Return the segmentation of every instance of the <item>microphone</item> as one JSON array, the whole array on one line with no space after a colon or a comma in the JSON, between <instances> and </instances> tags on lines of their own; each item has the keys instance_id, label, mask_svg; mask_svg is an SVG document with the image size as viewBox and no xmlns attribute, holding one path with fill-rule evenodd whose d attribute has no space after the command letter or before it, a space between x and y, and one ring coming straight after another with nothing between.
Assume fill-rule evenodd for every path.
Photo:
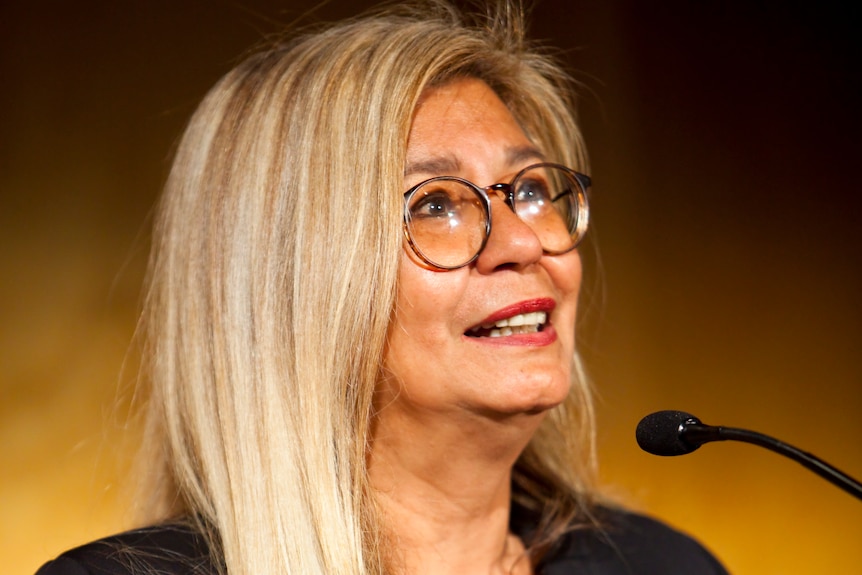
<instances>
[{"instance_id":1,"label":"microphone","mask_svg":"<svg viewBox=\"0 0 862 575\"><path fill-rule=\"evenodd\" d=\"M749 430L728 427L704 425L697 417L685 412L668 410L652 413L641 420L636 429L637 444L646 452L661 456L675 456L691 453L705 443L730 440L754 444L778 453L795 461L862 501L862 484L846 474L811 454L769 436Z\"/></svg>"}]
</instances>

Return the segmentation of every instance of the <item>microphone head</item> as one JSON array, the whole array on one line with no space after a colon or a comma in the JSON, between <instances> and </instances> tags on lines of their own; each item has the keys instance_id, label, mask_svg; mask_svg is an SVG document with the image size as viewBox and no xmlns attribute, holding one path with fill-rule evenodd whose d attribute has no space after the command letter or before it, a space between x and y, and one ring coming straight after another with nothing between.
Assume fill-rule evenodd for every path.
<instances>
[{"instance_id":1,"label":"microphone head","mask_svg":"<svg viewBox=\"0 0 862 575\"><path fill-rule=\"evenodd\" d=\"M639 423L636 430L636 439L639 446L645 451L652 454L662 456L675 456L690 453L697 449L701 444L692 445L684 441L681 436L681 432L685 424L698 424L702 423L695 417L687 412L667 410L653 413L643 418Z\"/></svg>"}]
</instances>

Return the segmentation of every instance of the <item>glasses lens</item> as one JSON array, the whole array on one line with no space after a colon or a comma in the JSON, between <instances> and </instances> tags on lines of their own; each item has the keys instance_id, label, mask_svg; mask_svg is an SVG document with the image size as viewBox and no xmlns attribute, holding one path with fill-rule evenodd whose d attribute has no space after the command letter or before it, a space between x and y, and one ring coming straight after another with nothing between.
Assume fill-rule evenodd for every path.
<instances>
[{"instance_id":1,"label":"glasses lens","mask_svg":"<svg viewBox=\"0 0 862 575\"><path fill-rule=\"evenodd\" d=\"M482 199L472 187L461 181L445 177L429 180L416 189L408 199L407 229L415 250L430 263L443 268L452 268L461 266L472 260L482 247L487 227L486 211Z\"/></svg>"},{"instance_id":2,"label":"glasses lens","mask_svg":"<svg viewBox=\"0 0 862 575\"><path fill-rule=\"evenodd\" d=\"M564 169L550 165L539 165L521 174L513 184L515 210L521 220L528 224L539 239L544 250L549 253L563 253L573 248L582 234L586 216L585 192L572 174Z\"/></svg>"}]
</instances>

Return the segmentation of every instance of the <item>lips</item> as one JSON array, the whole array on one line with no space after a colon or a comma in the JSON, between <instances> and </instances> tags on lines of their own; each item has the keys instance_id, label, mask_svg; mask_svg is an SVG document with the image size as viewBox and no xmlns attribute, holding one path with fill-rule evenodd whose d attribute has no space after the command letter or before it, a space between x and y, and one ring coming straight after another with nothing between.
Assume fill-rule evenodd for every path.
<instances>
[{"instance_id":1,"label":"lips","mask_svg":"<svg viewBox=\"0 0 862 575\"><path fill-rule=\"evenodd\" d=\"M556 305L555 301L549 298L541 298L517 303L497 311L481 322L466 331L465 335L472 338L496 338L541 333L548 325L548 315Z\"/></svg>"}]
</instances>

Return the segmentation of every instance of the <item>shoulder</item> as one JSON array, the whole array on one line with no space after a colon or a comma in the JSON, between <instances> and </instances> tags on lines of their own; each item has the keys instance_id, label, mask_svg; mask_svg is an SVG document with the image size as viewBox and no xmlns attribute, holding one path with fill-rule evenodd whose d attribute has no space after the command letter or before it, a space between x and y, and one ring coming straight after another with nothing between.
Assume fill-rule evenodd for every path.
<instances>
[{"instance_id":1,"label":"shoulder","mask_svg":"<svg viewBox=\"0 0 862 575\"><path fill-rule=\"evenodd\" d=\"M156 573L163 575L179 574L214 575L217 571L212 562L208 548L203 538L189 526L178 524L166 524L126 532L92 542L68 551L43 566L35 575L140 575Z\"/></svg>"},{"instance_id":2,"label":"shoulder","mask_svg":"<svg viewBox=\"0 0 862 575\"><path fill-rule=\"evenodd\" d=\"M564 575L575 573L602 575L693 575L726 575L726 571L719 561L696 540L655 519L640 514L603 508L598 511L599 527L576 530L566 534L545 560L541 573L545 575Z\"/></svg>"}]
</instances>

